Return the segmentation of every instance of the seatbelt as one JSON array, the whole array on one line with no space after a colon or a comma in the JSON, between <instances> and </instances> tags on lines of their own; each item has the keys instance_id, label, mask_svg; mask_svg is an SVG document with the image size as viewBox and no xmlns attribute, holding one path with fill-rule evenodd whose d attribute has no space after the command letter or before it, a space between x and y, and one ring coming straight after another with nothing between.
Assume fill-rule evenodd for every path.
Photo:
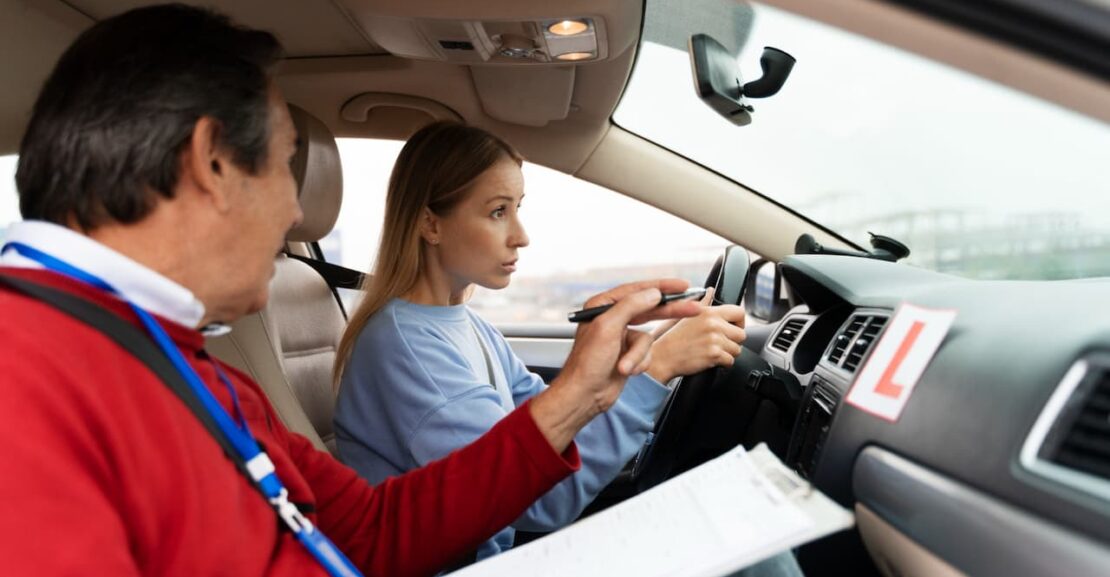
<instances>
[{"instance_id":1,"label":"seatbelt","mask_svg":"<svg viewBox=\"0 0 1110 577\"><path fill-rule=\"evenodd\" d=\"M285 255L289 258L305 263L323 278L331 291L344 318L348 319L348 313L343 301L338 292L338 288L357 290L361 289L365 274L359 271L351 269L325 261L294 254L286 251Z\"/></svg>"},{"instance_id":2,"label":"seatbelt","mask_svg":"<svg viewBox=\"0 0 1110 577\"><path fill-rule=\"evenodd\" d=\"M515 407L511 391L507 382L503 388L498 386L490 354L485 342L474 323L471 321L470 325L482 351L490 384L498 393L502 401L502 406L507 412L511 412Z\"/></svg>"},{"instance_id":3,"label":"seatbelt","mask_svg":"<svg viewBox=\"0 0 1110 577\"><path fill-rule=\"evenodd\" d=\"M82 298L63 291L0 273L0 287L4 287L49 305L99 331L131 354L149 369L191 410L220 446L225 454L252 484L256 485L248 473L245 465L227 439L219 433L219 429L211 415L205 411L182 377L158 347L154 345L148 335L120 317Z\"/></svg>"},{"instance_id":4,"label":"seatbelt","mask_svg":"<svg viewBox=\"0 0 1110 577\"><path fill-rule=\"evenodd\" d=\"M498 389L490 355L486 346L482 338L474 324L470 323L474 335L482 351L486 367L488 379L491 385L495 390Z\"/></svg>"},{"instance_id":5,"label":"seatbelt","mask_svg":"<svg viewBox=\"0 0 1110 577\"><path fill-rule=\"evenodd\" d=\"M357 290L361 288L365 273L328 262L290 253L285 253L289 258L303 262L318 272L331 287Z\"/></svg>"}]
</instances>

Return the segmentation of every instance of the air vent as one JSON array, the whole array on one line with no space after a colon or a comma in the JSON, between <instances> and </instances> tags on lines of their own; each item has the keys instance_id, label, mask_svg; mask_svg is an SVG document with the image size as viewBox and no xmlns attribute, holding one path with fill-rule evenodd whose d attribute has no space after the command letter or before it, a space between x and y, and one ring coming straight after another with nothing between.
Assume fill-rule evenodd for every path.
<instances>
[{"instance_id":1,"label":"air vent","mask_svg":"<svg viewBox=\"0 0 1110 577\"><path fill-rule=\"evenodd\" d=\"M858 367L877 339L887 321L886 317L877 316L869 317L863 328L860 332L855 341L848 349L843 362L842 368L849 372L855 372Z\"/></svg>"},{"instance_id":2,"label":"air vent","mask_svg":"<svg viewBox=\"0 0 1110 577\"><path fill-rule=\"evenodd\" d=\"M878 338L888 319L885 315L853 315L850 319L846 328L835 336L833 347L828 356L828 361L850 373L854 373Z\"/></svg>"},{"instance_id":3,"label":"air vent","mask_svg":"<svg viewBox=\"0 0 1110 577\"><path fill-rule=\"evenodd\" d=\"M1021 462L1030 470L1083 491L1094 494L1110 502L1110 354L1094 354L1074 364L1046 405L1022 449Z\"/></svg>"},{"instance_id":4,"label":"air vent","mask_svg":"<svg viewBox=\"0 0 1110 577\"><path fill-rule=\"evenodd\" d=\"M787 320L770 346L783 352L787 352L792 344L796 341L802 330L808 322L808 319L795 317Z\"/></svg>"},{"instance_id":5,"label":"air vent","mask_svg":"<svg viewBox=\"0 0 1110 577\"><path fill-rule=\"evenodd\" d=\"M1058 447L1048 456L1049 460L1064 466L1110 480L1110 374L1105 367L1092 371L1090 388L1085 397L1081 400L1071 425L1065 429Z\"/></svg>"},{"instance_id":6,"label":"air vent","mask_svg":"<svg viewBox=\"0 0 1110 577\"><path fill-rule=\"evenodd\" d=\"M857 316L853 317L847 328L836 336L833 350L830 352L829 359L832 363L839 366L844 354L848 347L860 330L866 324L866 317L861 317Z\"/></svg>"}]
</instances>

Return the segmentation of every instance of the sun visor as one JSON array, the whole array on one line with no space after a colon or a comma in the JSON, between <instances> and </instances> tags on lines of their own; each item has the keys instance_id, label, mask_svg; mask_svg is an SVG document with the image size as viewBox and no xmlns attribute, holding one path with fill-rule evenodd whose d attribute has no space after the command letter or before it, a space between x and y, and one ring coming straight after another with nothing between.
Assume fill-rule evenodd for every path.
<instances>
[{"instance_id":1,"label":"sun visor","mask_svg":"<svg viewBox=\"0 0 1110 577\"><path fill-rule=\"evenodd\" d=\"M575 66L514 68L483 66L473 66L471 72L483 109L489 116L502 121L526 126L541 127L552 121L566 118L570 108L575 78Z\"/></svg>"}]
</instances>

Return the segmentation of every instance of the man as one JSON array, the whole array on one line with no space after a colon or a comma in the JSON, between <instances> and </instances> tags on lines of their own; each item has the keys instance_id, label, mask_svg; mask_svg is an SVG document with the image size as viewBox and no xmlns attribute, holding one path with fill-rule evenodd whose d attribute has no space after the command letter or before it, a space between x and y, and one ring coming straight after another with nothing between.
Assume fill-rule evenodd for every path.
<instances>
[{"instance_id":1,"label":"man","mask_svg":"<svg viewBox=\"0 0 1110 577\"><path fill-rule=\"evenodd\" d=\"M256 383L204 353L202 327L231 321L262 306L284 234L302 218L289 165L298 138L270 74L282 51L270 34L238 28L208 11L177 5L139 9L99 23L81 35L62 57L41 91L21 146L17 182L24 222L11 227L0 261L0 308L0 432L5 447L0 462L0 492L7 497L0 546L5 575L341 575L354 573L320 536L324 535L368 575L423 575L435 573L488 538L579 465L572 437L589 421L614 403L627 376L645 369L651 337L627 329L628 324L697 314L697 304L684 301L656 309L660 293L684 289L684 281L659 281L622 286L591 299L589 306L615 302L613 309L581 327L565 369L549 390L515 412L481 439L436 463L373 487L281 425ZM11 287L15 280L77 297L125 320L155 340L203 406L190 408L146 365L95 328ZM202 424L201 414L218 423L215 429ZM239 468L223 452L240 457Z\"/></svg>"}]
</instances>

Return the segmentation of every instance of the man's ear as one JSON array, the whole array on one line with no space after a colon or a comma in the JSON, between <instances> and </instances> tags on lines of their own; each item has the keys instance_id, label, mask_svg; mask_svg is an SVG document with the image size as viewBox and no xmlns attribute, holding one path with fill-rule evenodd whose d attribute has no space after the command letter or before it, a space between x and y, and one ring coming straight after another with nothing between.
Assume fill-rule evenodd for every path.
<instances>
[{"instance_id":1,"label":"man's ear","mask_svg":"<svg viewBox=\"0 0 1110 577\"><path fill-rule=\"evenodd\" d=\"M231 157L219 143L220 124L213 118L204 115L194 125L192 134L183 155L182 168L183 172L181 182L190 181L197 187L197 191L208 199L219 212L225 212L230 208L229 196L232 173Z\"/></svg>"},{"instance_id":2,"label":"man's ear","mask_svg":"<svg viewBox=\"0 0 1110 577\"><path fill-rule=\"evenodd\" d=\"M424 241L435 246L439 244L439 219L428 207L424 207L421 212L420 219L420 234Z\"/></svg>"}]
</instances>

